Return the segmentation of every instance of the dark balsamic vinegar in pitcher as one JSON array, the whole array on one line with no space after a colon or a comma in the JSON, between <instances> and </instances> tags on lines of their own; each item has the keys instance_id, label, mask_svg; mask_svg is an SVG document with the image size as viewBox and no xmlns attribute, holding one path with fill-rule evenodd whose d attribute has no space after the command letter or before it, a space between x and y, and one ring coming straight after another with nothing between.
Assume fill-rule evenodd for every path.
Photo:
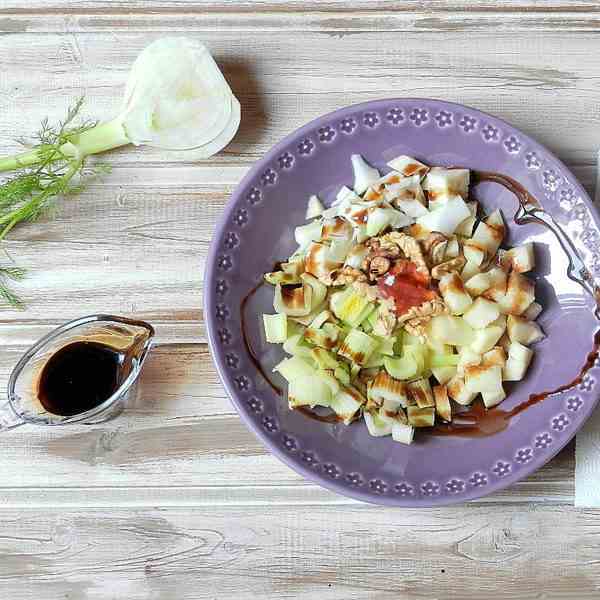
<instances>
[{"instance_id":1,"label":"dark balsamic vinegar in pitcher","mask_svg":"<svg viewBox=\"0 0 600 600\"><path fill-rule=\"evenodd\" d=\"M122 379L123 354L114 348L98 342L88 341L77 341L66 345L54 353L46 362L40 374L38 382L38 400L47 411L56 415L71 416L83 413L102 404L117 390Z\"/></svg>"}]
</instances>

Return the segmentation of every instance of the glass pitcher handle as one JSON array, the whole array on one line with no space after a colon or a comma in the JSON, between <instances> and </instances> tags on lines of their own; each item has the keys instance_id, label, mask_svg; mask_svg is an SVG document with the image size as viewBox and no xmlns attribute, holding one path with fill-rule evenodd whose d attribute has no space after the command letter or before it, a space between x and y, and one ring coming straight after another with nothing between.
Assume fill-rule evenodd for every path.
<instances>
[{"instance_id":1,"label":"glass pitcher handle","mask_svg":"<svg viewBox=\"0 0 600 600\"><path fill-rule=\"evenodd\" d=\"M24 424L25 422L22 418L15 413L11 406L9 401L5 399L5 400L0 401L0 432L12 429L19 426Z\"/></svg>"}]
</instances>

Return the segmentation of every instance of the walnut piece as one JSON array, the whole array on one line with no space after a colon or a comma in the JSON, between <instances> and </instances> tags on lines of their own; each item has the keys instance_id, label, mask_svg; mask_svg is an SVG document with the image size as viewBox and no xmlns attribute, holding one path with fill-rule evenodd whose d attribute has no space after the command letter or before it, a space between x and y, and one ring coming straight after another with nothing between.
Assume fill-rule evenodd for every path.
<instances>
[{"instance_id":1,"label":"walnut piece","mask_svg":"<svg viewBox=\"0 0 600 600\"><path fill-rule=\"evenodd\" d=\"M402 251L406 257L412 261L416 267L416 272L425 277L428 282L430 278L430 273L428 268L420 246L417 240L410 236L400 232L393 231L380 237L381 244L391 242L397 245Z\"/></svg>"},{"instance_id":2,"label":"walnut piece","mask_svg":"<svg viewBox=\"0 0 600 600\"><path fill-rule=\"evenodd\" d=\"M390 269L391 263L389 259L383 256L376 256L369 262L369 277L371 281L375 280L379 277L385 274Z\"/></svg>"},{"instance_id":3,"label":"walnut piece","mask_svg":"<svg viewBox=\"0 0 600 600\"><path fill-rule=\"evenodd\" d=\"M400 315L399 320L401 322L408 322L416 319L429 321L434 316L447 313L448 309L442 299L438 296L421 304L421 305L412 307L404 314Z\"/></svg>"},{"instance_id":4,"label":"walnut piece","mask_svg":"<svg viewBox=\"0 0 600 600\"><path fill-rule=\"evenodd\" d=\"M367 282L367 276L361 271L349 266L344 266L343 268L335 270L331 274L331 281L333 286L338 286L351 284L356 281L363 282Z\"/></svg>"}]
</instances>

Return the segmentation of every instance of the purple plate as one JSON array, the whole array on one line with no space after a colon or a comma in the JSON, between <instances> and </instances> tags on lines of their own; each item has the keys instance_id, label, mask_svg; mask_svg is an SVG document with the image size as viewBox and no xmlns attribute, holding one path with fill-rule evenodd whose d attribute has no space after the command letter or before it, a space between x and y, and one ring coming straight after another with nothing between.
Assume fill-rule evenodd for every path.
<instances>
[{"instance_id":1,"label":"purple plate","mask_svg":"<svg viewBox=\"0 0 600 600\"><path fill-rule=\"evenodd\" d=\"M341 184L353 184L350 154L359 153L385 173L387 160L404 153L433 165L458 165L510 175L524 185L562 228L594 277L600 276L600 238L598 218L588 196L569 170L548 150L502 120L468 107L436 100L400 99L371 102L341 109L309 123L284 139L250 170L233 195L216 230L207 265L205 283L205 315L212 352L222 381L243 420L276 456L304 476L332 490L363 501L400 506L435 506L475 499L508 486L545 464L575 435L597 403L598 360L578 387L550 397L513 418L507 430L484 438L434 437L419 431L411 447L369 436L363 421L352 425L318 423L288 409L286 402L267 386L248 354L242 335L240 305L247 293L276 262L287 257L294 250L293 228L303 223L307 199L314 192L330 204ZM486 211L501 206L508 225L508 245L534 241L536 250L536 299L545 307L539 321L548 337L535 346L535 357L526 379L514 386L501 408L510 409L537 392L552 389L575 378L591 350L597 325L591 295L567 276L568 258L553 233L539 224L518 225L511 219L519 205L512 194L496 184L482 183L475 190ZM272 312L272 288L264 285L245 306L248 339L262 365L269 371L284 355L279 347L263 341L261 312Z\"/></svg>"}]
</instances>

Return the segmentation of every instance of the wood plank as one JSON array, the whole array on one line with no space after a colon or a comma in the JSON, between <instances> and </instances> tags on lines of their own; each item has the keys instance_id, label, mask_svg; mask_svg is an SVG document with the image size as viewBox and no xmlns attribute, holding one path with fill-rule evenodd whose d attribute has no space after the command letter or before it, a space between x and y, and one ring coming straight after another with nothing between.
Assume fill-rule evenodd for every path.
<instances>
[{"instance_id":1,"label":"wood plank","mask_svg":"<svg viewBox=\"0 0 600 600\"><path fill-rule=\"evenodd\" d=\"M17 600L72 598L175 598L181 600L225 598L322 599L328 600L448 598L475 600L593 599L598 597L599 576L596 568L600 522L597 512L553 506L468 506L431 510L395 511L364 506L312 507L308 513L293 507L270 507L267 514L262 507L214 507L201 509L87 510L68 509L0 510L0 579L5 597Z\"/></svg>"},{"instance_id":2,"label":"wood plank","mask_svg":"<svg viewBox=\"0 0 600 600\"><path fill-rule=\"evenodd\" d=\"M274 458L243 424L225 396L206 347L201 345L183 346L158 346L152 352L143 372L136 400L124 414L114 421L91 427L77 425L61 428L22 427L0 435L0 506L53 504L110 505L130 506L154 501L162 506L177 506L184 500L188 505L203 505L221 500L228 503L349 504L349 500L317 488ZM533 500L571 503L573 498L573 446L569 447L548 465L524 481L489 498L485 502L524 502ZM3 385L20 352L4 349L0 354L0 389Z\"/></svg>"}]
</instances>

